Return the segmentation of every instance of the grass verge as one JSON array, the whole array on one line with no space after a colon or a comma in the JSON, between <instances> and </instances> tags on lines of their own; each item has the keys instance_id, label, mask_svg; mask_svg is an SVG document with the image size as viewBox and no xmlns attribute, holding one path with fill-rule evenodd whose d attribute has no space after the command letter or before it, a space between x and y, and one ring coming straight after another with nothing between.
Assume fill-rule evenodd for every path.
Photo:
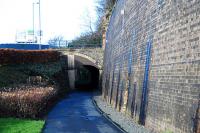
<instances>
[{"instance_id":1,"label":"grass verge","mask_svg":"<svg viewBox=\"0 0 200 133\"><path fill-rule=\"evenodd\" d=\"M45 122L41 120L38 121L34 120L17 119L13 118L0 118L0 132L3 133L40 133L43 127Z\"/></svg>"}]
</instances>

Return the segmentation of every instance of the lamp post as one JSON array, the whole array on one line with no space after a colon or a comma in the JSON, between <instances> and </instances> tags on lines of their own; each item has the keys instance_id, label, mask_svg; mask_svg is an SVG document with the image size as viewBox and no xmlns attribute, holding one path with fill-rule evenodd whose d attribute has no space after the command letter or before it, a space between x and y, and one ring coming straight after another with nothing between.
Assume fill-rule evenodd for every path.
<instances>
[{"instance_id":1,"label":"lamp post","mask_svg":"<svg viewBox=\"0 0 200 133\"><path fill-rule=\"evenodd\" d=\"M35 30L34 23L34 5L35 3L32 4L33 12L33 30L32 28L33 32L33 43L35 39L35 35L34 28Z\"/></svg>"},{"instance_id":2,"label":"lamp post","mask_svg":"<svg viewBox=\"0 0 200 133\"><path fill-rule=\"evenodd\" d=\"M41 49L41 34L42 36L41 27L41 13L40 0L36 3L33 3L33 40L35 40L35 23L34 25L35 19L34 21L35 17L34 18L35 13L34 15L35 10L34 7L35 9L35 4L38 4L39 8L39 34L38 32L39 36L39 49Z\"/></svg>"},{"instance_id":3,"label":"lamp post","mask_svg":"<svg viewBox=\"0 0 200 133\"><path fill-rule=\"evenodd\" d=\"M39 36L40 40L39 49L41 49L41 6L40 8L41 4L40 6L40 0L39 0L38 5L39 3Z\"/></svg>"}]
</instances>

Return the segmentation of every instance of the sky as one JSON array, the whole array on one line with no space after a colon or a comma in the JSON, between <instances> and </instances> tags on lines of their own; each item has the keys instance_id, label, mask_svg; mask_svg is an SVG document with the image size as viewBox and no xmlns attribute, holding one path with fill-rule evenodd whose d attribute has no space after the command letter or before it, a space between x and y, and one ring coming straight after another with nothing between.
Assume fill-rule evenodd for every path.
<instances>
[{"instance_id":1,"label":"sky","mask_svg":"<svg viewBox=\"0 0 200 133\"><path fill-rule=\"evenodd\" d=\"M71 40L78 36L82 33L87 30L86 26L89 20L92 20L93 24L96 21L95 0L41 0L41 28L43 32L42 42L45 43L51 38L58 36L63 36L67 40ZM21 32L27 30L33 30L33 3L36 3L40 0L0 0L0 43L15 43L16 33ZM34 30L38 32L39 28L38 24L39 22L39 8L38 4L34 4Z\"/></svg>"}]
</instances>

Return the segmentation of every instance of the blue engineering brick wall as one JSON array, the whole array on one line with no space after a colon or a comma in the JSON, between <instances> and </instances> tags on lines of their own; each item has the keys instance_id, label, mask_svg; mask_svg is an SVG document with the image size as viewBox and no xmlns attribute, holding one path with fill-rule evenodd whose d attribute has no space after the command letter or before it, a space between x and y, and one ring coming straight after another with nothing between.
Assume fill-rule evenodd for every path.
<instances>
[{"instance_id":1,"label":"blue engineering brick wall","mask_svg":"<svg viewBox=\"0 0 200 133\"><path fill-rule=\"evenodd\" d=\"M115 108L119 111L123 112L130 116L136 121L148 127L157 131L163 131L168 130L177 133L191 133L196 131L197 129L199 117L197 112L200 93L200 8L200 0L150 0L118 0L112 14L107 32L105 53L104 58L104 67L102 87L103 93L103 98ZM150 43L151 48L147 47ZM145 89L148 94L145 94ZM148 56L148 49L150 53Z\"/></svg>"}]
</instances>

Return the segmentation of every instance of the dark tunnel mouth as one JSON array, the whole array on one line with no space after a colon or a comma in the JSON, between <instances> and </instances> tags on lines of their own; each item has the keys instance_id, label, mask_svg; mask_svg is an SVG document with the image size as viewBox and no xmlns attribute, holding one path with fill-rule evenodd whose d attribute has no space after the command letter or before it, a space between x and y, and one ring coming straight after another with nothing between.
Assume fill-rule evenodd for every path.
<instances>
[{"instance_id":1,"label":"dark tunnel mouth","mask_svg":"<svg viewBox=\"0 0 200 133\"><path fill-rule=\"evenodd\" d=\"M83 66L77 69L78 73L79 80L77 82L76 80L75 87L76 89L82 91L91 91L95 90L99 88L99 78L100 74L99 73L99 69L94 66L88 65L83 65ZM86 73L84 76L82 73L82 75L79 73L83 72L85 71ZM85 78L84 80L81 78Z\"/></svg>"}]
</instances>

